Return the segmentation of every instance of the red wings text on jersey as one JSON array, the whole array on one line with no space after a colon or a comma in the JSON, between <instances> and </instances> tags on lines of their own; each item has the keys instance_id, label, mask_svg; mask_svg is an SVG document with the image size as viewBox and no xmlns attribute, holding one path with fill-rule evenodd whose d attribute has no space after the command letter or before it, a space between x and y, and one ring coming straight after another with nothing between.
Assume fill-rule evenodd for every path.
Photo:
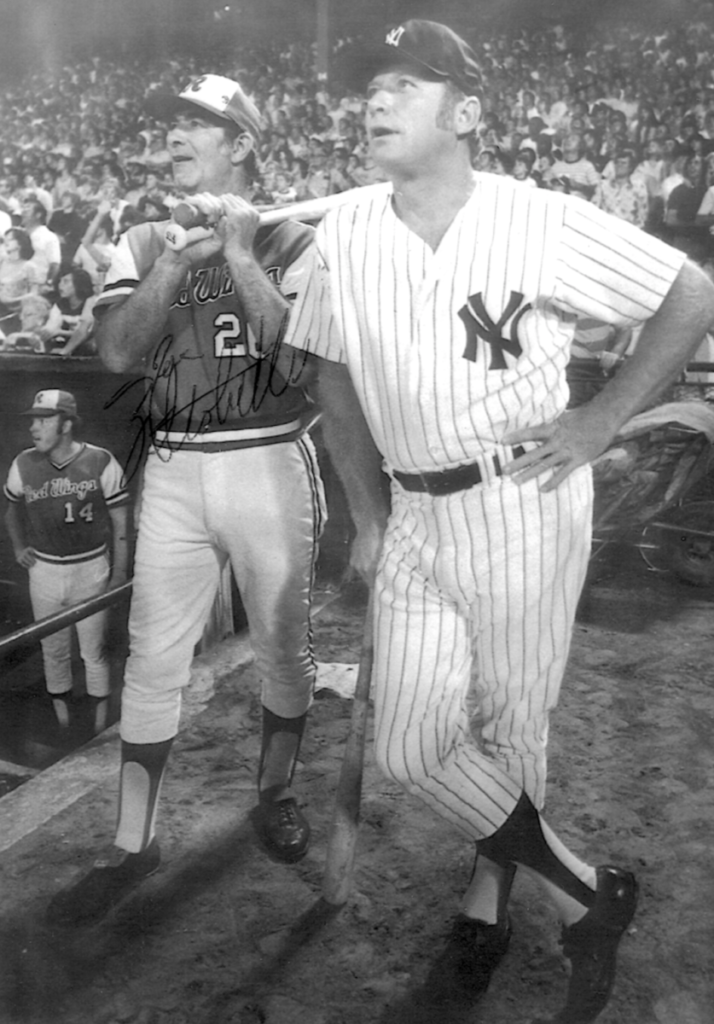
<instances>
[{"instance_id":1,"label":"red wings text on jersey","mask_svg":"<svg viewBox=\"0 0 714 1024\"><path fill-rule=\"evenodd\" d=\"M71 495L76 495L80 501L85 500L87 493L98 490L97 480L71 481L63 477L57 477L51 480L46 480L40 489L34 490L29 484L24 486L23 490L26 502L28 503L50 497L63 497Z\"/></svg>"}]
</instances>

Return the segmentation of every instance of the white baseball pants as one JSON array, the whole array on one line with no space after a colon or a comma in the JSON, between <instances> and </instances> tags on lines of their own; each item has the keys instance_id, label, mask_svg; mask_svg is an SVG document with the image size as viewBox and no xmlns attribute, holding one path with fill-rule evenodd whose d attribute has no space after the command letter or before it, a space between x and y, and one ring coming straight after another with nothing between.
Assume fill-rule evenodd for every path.
<instances>
[{"instance_id":1,"label":"white baseball pants","mask_svg":"<svg viewBox=\"0 0 714 1024\"><path fill-rule=\"evenodd\" d=\"M67 609L72 606L106 591L110 573L108 556L104 554L86 561L71 563L50 563L40 559L29 569L30 595L34 618L37 620ZM81 657L84 664L87 693L95 697L106 697L110 691L110 671L105 649L106 638L107 609L75 623ZM51 695L70 693L72 689L71 626L41 640L46 686Z\"/></svg>"},{"instance_id":2,"label":"white baseball pants","mask_svg":"<svg viewBox=\"0 0 714 1024\"><path fill-rule=\"evenodd\" d=\"M318 541L325 519L324 497L312 440L307 437L294 441L218 453L183 450L149 455L144 478L129 625L130 643L122 701L121 738L132 743L158 743L177 735L182 689L189 681L191 659L208 617L226 560L230 561L246 612L261 685L261 703L276 714L290 719L305 714L311 702L315 676L309 615L310 601Z\"/></svg>"}]
</instances>

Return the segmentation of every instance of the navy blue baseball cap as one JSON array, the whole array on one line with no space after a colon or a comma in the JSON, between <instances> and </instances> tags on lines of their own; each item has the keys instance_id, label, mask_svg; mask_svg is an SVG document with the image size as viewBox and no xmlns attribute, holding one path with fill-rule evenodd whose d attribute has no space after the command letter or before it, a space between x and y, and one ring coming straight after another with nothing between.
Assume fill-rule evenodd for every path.
<instances>
[{"instance_id":1,"label":"navy blue baseball cap","mask_svg":"<svg viewBox=\"0 0 714 1024\"><path fill-rule=\"evenodd\" d=\"M480 95L483 85L481 72L474 52L464 40L446 25L428 20L411 19L388 30L383 42L375 48L362 60L360 70L363 85L380 72L401 64L412 65L421 76L434 80L451 80L467 95Z\"/></svg>"}]
</instances>

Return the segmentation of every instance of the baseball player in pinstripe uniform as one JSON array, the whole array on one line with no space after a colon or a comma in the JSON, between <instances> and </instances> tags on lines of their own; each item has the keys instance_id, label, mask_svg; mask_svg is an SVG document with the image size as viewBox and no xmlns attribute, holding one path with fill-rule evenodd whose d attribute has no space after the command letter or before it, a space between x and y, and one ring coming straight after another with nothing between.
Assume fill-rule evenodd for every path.
<instances>
[{"instance_id":1,"label":"baseball player in pinstripe uniform","mask_svg":"<svg viewBox=\"0 0 714 1024\"><path fill-rule=\"evenodd\" d=\"M472 170L470 140L480 117L480 75L472 50L446 26L414 19L390 31L362 71L368 84L367 127L373 159L391 177L325 218L317 229L313 271L295 303L285 341L317 355L327 443L342 472L357 529L352 562L375 587L375 751L381 769L477 843L475 871L443 955L429 981L430 991L475 998L485 990L511 935L505 900L516 865L535 873L563 920L563 946L572 966L567 1001L555 1019L562 1024L584 1024L597 1018L611 994L618 942L635 911L637 885L631 873L615 866L591 867L568 850L543 819L548 717L557 700L589 552L591 508L590 461L606 447L620 426L678 370L714 318L714 290L701 272L668 247L577 199L522 187L502 177L477 174ZM617 325L646 320L636 355L591 403L568 413L565 373L574 323L580 313ZM385 507L380 482L383 468L391 479L391 509Z\"/></svg>"},{"instance_id":2,"label":"baseball player in pinstripe uniform","mask_svg":"<svg viewBox=\"0 0 714 1024\"><path fill-rule=\"evenodd\" d=\"M188 682L191 657L206 623L224 565L229 561L241 592L262 687L263 739L259 775L260 800L253 819L268 851L283 861L295 861L306 853L310 829L290 787L315 680L309 614L317 542L324 520L324 501L314 448L305 432L313 415L309 398L297 381L303 356L284 364L274 345L281 332L314 229L293 223L258 229L258 214L249 201L261 115L236 81L206 74L175 96L153 96L152 109L171 124L167 139L177 185L214 226L190 226L183 250L165 245L166 224L145 223L123 235L98 302L97 346L110 370L128 370L144 360L146 395L139 412L150 431L152 443L145 468L129 627L130 641L121 715L122 767L118 829L111 856L50 904L49 920L62 924L88 924L100 918L140 880L157 868L160 854L153 830L159 786L179 720L181 689Z\"/></svg>"},{"instance_id":3,"label":"baseball player in pinstripe uniform","mask_svg":"<svg viewBox=\"0 0 714 1024\"><path fill-rule=\"evenodd\" d=\"M28 570L34 618L41 619L125 583L127 575L127 508L129 500L122 468L109 450L75 439L74 428L79 419L74 395L56 388L39 391L27 412L33 446L14 458L3 490L8 501L5 520L18 563ZM85 685L92 702L94 731L101 731L106 724L111 672L106 652L106 610L77 622L76 629L85 672ZM42 640L45 681L61 728L69 727L72 690L71 630L66 628ZM106 544L111 537L111 554Z\"/></svg>"}]
</instances>

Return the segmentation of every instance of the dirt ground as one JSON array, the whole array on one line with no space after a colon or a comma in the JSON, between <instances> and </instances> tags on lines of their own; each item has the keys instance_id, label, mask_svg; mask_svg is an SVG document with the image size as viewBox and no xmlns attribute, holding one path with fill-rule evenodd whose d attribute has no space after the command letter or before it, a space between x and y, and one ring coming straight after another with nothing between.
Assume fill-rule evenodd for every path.
<instances>
[{"instance_id":1,"label":"dirt ground","mask_svg":"<svg viewBox=\"0 0 714 1024\"><path fill-rule=\"evenodd\" d=\"M0 857L0 1021L4 1024L487 1024L523 1024L560 1006L567 980L555 918L529 879L517 877L512 902L514 938L486 997L475 1007L430 1004L422 985L467 882L473 853L468 842L378 775L368 745L355 885L347 905L334 912L319 899L326 839L351 701L322 690L314 705L298 776L300 796L315 831L308 857L293 867L272 862L261 852L249 821L259 740L259 706L252 667L222 679L214 697L178 737L166 782L159 826L164 865L103 924L83 933L52 932L42 924L47 899L85 867L112 837L117 787L102 786ZM622 944L616 991L601 1024L710 1024L714 1018L714 916L712 783L714 779L714 593L648 571L633 549L619 549L594 564L579 613L566 685L552 724L547 816L575 850L594 863L615 862L635 869L642 889L640 910ZM316 652L321 663L358 661L364 597L357 589L325 610L316 623Z\"/></svg>"}]
</instances>

